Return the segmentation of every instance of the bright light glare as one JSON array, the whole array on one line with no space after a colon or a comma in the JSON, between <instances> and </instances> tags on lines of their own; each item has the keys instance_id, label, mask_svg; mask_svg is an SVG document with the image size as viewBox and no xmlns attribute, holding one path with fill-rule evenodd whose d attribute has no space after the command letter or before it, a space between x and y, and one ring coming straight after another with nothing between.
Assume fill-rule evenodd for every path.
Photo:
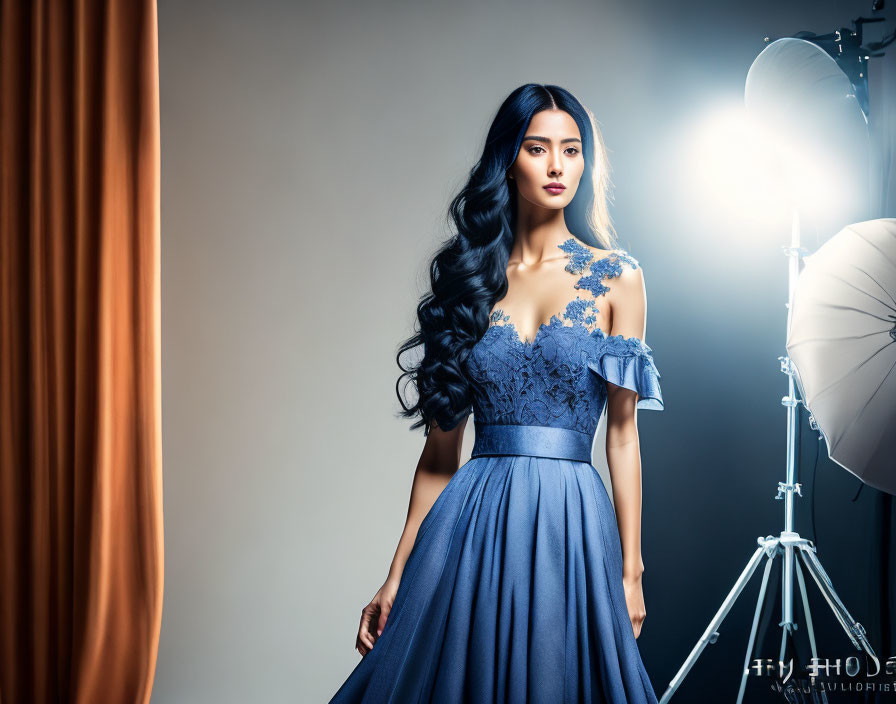
<instances>
[{"instance_id":1,"label":"bright light glare","mask_svg":"<svg viewBox=\"0 0 896 704\"><path fill-rule=\"evenodd\" d=\"M734 104L709 113L697 126L691 146L691 160L694 185L704 194L700 202L716 210L718 216L733 217L773 227L789 223L793 206L798 206L804 215L824 216L833 212L844 203L843 165L838 165L836 149L831 145L825 150L817 142L798 134L776 132L751 118L743 106Z\"/></svg>"},{"instance_id":2,"label":"bright light glare","mask_svg":"<svg viewBox=\"0 0 896 704\"><path fill-rule=\"evenodd\" d=\"M708 114L696 127L691 144L689 161L695 186L702 195L700 201L708 208L719 211L717 215L727 218L736 218L770 226L778 225L789 217L786 181L761 128L750 119L743 106L733 105Z\"/></svg>"},{"instance_id":3,"label":"bright light glare","mask_svg":"<svg viewBox=\"0 0 896 704\"><path fill-rule=\"evenodd\" d=\"M708 113L697 126L691 145L692 169L696 187L702 191L702 203L719 211L718 215L737 218L777 229L789 223L793 206L799 207L804 214L822 215L837 207L842 199L842 188L836 183L837 167L833 150L820 151L817 145L797 135L775 132L753 119L742 105L733 105Z\"/></svg>"}]
</instances>

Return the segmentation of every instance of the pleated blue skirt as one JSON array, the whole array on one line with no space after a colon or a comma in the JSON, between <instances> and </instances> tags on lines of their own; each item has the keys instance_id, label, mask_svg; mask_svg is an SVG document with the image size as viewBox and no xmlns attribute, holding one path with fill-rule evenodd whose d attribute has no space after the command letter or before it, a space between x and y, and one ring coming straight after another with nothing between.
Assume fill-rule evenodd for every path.
<instances>
[{"instance_id":1,"label":"pleated blue skirt","mask_svg":"<svg viewBox=\"0 0 896 704\"><path fill-rule=\"evenodd\" d=\"M627 610L622 579L622 553L614 509L597 470L590 464L591 438L577 431L539 426L477 426L473 457L455 473L422 521L383 632L331 700L331 704L358 703L374 704L430 702L511 703L608 702L614 704L656 704L657 699L641 659Z\"/></svg>"}]
</instances>

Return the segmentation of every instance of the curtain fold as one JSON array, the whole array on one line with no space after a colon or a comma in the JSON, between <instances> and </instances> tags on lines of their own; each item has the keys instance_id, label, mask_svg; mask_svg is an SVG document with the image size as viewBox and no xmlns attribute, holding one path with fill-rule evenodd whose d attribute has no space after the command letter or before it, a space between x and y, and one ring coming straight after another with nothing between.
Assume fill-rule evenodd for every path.
<instances>
[{"instance_id":1,"label":"curtain fold","mask_svg":"<svg viewBox=\"0 0 896 704\"><path fill-rule=\"evenodd\" d=\"M163 594L163 553L160 351L160 170L157 11L155 0L57 1L2 0L0 7L0 702L14 704L29 702L128 703L149 701L157 654Z\"/></svg>"}]
</instances>

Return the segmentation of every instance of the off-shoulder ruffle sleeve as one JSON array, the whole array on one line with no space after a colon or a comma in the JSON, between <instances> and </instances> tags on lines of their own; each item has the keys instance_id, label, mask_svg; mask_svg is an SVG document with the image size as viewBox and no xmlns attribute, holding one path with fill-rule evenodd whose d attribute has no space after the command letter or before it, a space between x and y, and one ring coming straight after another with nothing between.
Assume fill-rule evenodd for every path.
<instances>
[{"instance_id":1,"label":"off-shoulder ruffle sleeve","mask_svg":"<svg viewBox=\"0 0 896 704\"><path fill-rule=\"evenodd\" d=\"M661 376L653 360L651 348L637 337L625 338L621 335L602 337L598 349L588 364L589 368L604 379L614 384L637 392L639 397L636 405L638 409L653 410L664 410L664 405L659 380Z\"/></svg>"}]
</instances>

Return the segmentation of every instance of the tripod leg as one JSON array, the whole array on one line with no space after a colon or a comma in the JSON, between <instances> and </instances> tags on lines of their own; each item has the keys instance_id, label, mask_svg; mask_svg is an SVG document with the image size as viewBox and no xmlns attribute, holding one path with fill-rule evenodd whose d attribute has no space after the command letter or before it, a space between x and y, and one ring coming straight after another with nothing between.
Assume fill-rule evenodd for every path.
<instances>
[{"instance_id":1,"label":"tripod leg","mask_svg":"<svg viewBox=\"0 0 896 704\"><path fill-rule=\"evenodd\" d=\"M659 704L666 704L679 686L688 672L692 668L698 657L707 644L715 642L718 637L717 628L732 607L734 602L756 569L763 554L770 544L778 544L776 539L768 541L760 537L763 542L756 550L707 628L696 644L679 670L671 681Z\"/></svg>"},{"instance_id":2,"label":"tripod leg","mask_svg":"<svg viewBox=\"0 0 896 704\"><path fill-rule=\"evenodd\" d=\"M778 626L782 626L781 643L779 653L779 663L784 663L786 654L786 644L788 636L792 638L795 627L793 617L792 597L793 579L793 566L796 560L792 544L785 544L783 549L782 588L781 600L782 612L782 619Z\"/></svg>"},{"instance_id":3,"label":"tripod leg","mask_svg":"<svg viewBox=\"0 0 896 704\"><path fill-rule=\"evenodd\" d=\"M854 620L836 593L830 580L814 553L814 550L804 545L800 545L800 552L808 570L818 585L820 590L849 638L857 649L864 649L870 656L877 658L865 635L865 629L861 624Z\"/></svg>"},{"instance_id":4,"label":"tripod leg","mask_svg":"<svg viewBox=\"0 0 896 704\"><path fill-rule=\"evenodd\" d=\"M763 605L770 572L775 553L773 553L767 559L765 567L758 597L744 663L741 683L737 699L737 704L741 704L745 690L746 685L749 672L749 662L753 651L759 620Z\"/></svg>"},{"instance_id":5,"label":"tripod leg","mask_svg":"<svg viewBox=\"0 0 896 704\"><path fill-rule=\"evenodd\" d=\"M798 560L795 560L794 565L796 570L806 622L807 631L811 649L812 657L817 659L817 648L814 634L814 630L803 573Z\"/></svg>"},{"instance_id":6,"label":"tripod leg","mask_svg":"<svg viewBox=\"0 0 896 704\"><path fill-rule=\"evenodd\" d=\"M816 661L818 657L813 625L805 581L801 566L799 560L794 560L794 565L796 572L801 595L801 598L806 621L806 625L812 656ZM824 704L828 703L827 693L822 688L818 693L818 697Z\"/></svg>"}]
</instances>

